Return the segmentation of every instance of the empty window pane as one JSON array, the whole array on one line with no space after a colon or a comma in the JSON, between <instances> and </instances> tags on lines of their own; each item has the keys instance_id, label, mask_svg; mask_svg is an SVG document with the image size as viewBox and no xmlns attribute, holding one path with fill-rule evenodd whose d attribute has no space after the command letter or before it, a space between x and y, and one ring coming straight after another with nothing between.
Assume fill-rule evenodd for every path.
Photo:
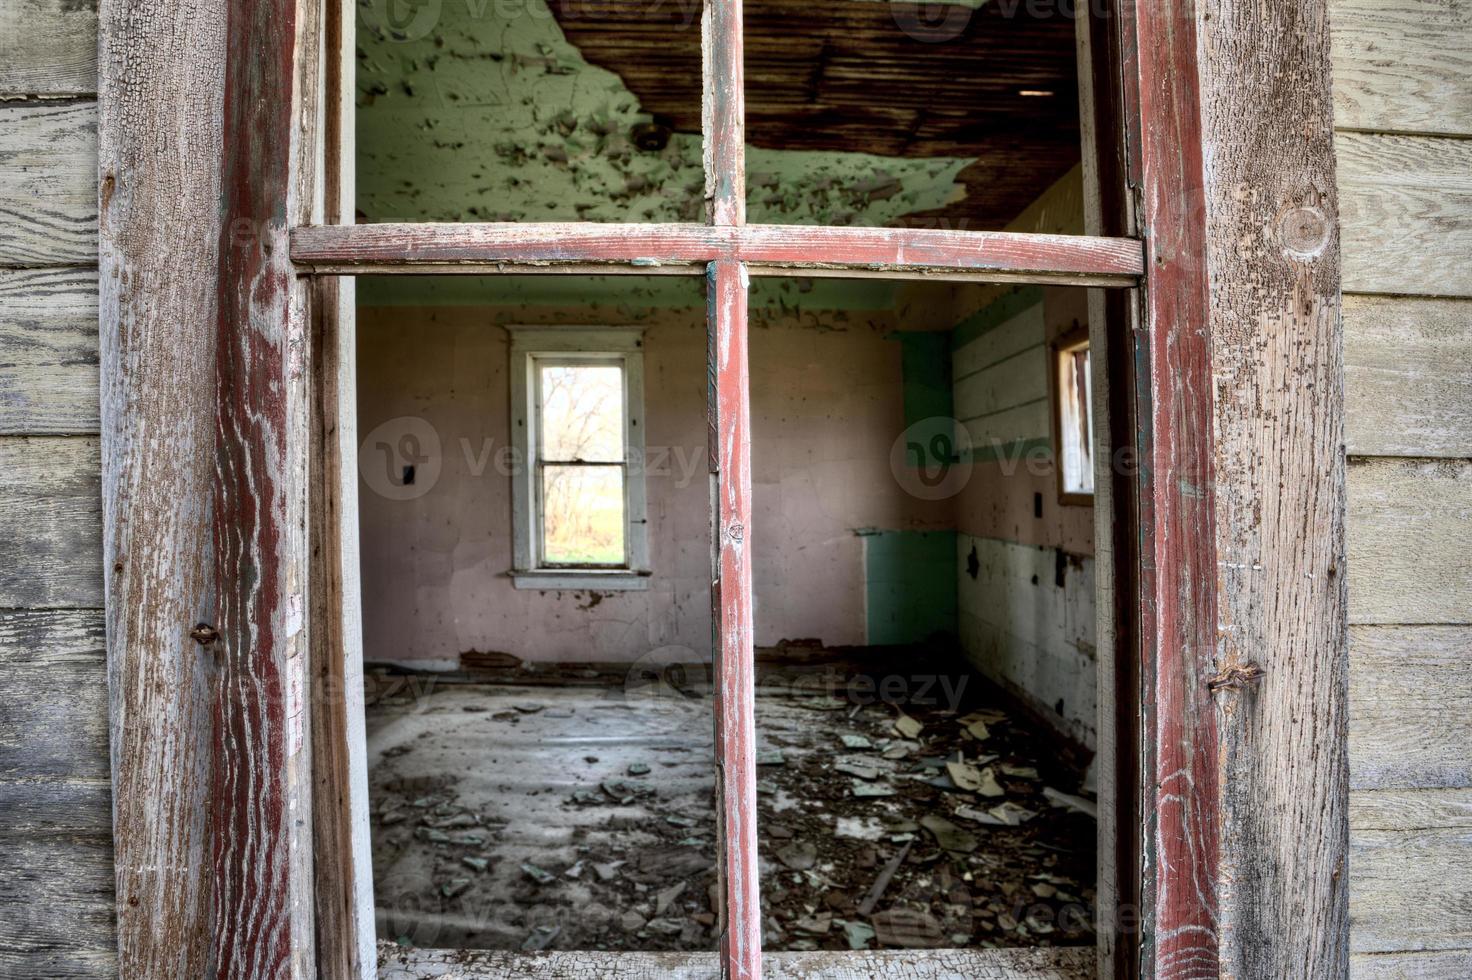
<instances>
[{"instance_id":1,"label":"empty window pane","mask_svg":"<svg viewBox=\"0 0 1472 980\"><path fill-rule=\"evenodd\" d=\"M623 466L548 465L543 466L542 478L543 561L549 565L620 565L625 563Z\"/></svg>"},{"instance_id":2,"label":"empty window pane","mask_svg":"<svg viewBox=\"0 0 1472 980\"><path fill-rule=\"evenodd\" d=\"M1058 351L1060 431L1063 492L1067 494L1092 494L1094 490L1092 452L1092 419L1090 389L1089 348L1085 345Z\"/></svg>"},{"instance_id":3,"label":"empty window pane","mask_svg":"<svg viewBox=\"0 0 1472 980\"><path fill-rule=\"evenodd\" d=\"M542 459L555 462L583 461L620 462L624 459L624 400L622 368L618 365L599 364L595 365L543 365L540 372L542 443Z\"/></svg>"}]
</instances>

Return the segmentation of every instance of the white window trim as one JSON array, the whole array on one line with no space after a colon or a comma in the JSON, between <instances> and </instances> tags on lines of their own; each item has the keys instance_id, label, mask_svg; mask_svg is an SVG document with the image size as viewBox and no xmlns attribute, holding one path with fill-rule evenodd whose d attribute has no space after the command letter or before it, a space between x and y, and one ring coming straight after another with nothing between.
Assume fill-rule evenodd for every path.
<instances>
[{"instance_id":1,"label":"white window trim","mask_svg":"<svg viewBox=\"0 0 1472 980\"><path fill-rule=\"evenodd\" d=\"M650 579L645 471L643 332L640 328L583 326L510 326L510 355L511 439L518 463L512 473L513 583L517 589L548 590L646 590ZM532 436L534 412L532 375L536 357L580 355L622 359L625 383L626 525L625 529L629 566L625 569L588 569L544 568L539 565L536 511L536 444Z\"/></svg>"}]
</instances>

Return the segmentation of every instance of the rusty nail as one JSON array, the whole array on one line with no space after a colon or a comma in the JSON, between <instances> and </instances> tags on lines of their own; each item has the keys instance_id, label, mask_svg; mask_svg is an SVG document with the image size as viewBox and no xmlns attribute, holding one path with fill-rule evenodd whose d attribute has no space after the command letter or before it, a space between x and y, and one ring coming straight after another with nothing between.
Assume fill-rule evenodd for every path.
<instances>
[{"instance_id":1,"label":"rusty nail","mask_svg":"<svg viewBox=\"0 0 1472 980\"><path fill-rule=\"evenodd\" d=\"M1225 668L1208 679L1208 690L1214 692L1225 689L1239 690L1249 683L1255 683L1266 673L1257 663L1249 663L1244 665L1233 665Z\"/></svg>"}]
</instances>

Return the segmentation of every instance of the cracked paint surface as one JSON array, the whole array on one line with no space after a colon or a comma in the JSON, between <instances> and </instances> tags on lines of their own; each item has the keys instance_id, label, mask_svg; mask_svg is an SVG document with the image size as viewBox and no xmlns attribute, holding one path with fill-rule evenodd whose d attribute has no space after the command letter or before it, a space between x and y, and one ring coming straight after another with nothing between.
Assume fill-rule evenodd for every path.
<instances>
[{"instance_id":1,"label":"cracked paint surface","mask_svg":"<svg viewBox=\"0 0 1472 980\"><path fill-rule=\"evenodd\" d=\"M433 21L414 20L394 28L375 0L361 0L358 39L358 206L365 221L702 221L704 181L699 133L671 133L661 148L639 146L654 121L616 74L588 63L567 38L543 0L435 3ZM748 148L749 218L752 222L887 225L903 215L943 208L965 193L956 178L972 157L906 159L857 153ZM698 43L693 35L673 35L671 43Z\"/></svg>"}]
</instances>

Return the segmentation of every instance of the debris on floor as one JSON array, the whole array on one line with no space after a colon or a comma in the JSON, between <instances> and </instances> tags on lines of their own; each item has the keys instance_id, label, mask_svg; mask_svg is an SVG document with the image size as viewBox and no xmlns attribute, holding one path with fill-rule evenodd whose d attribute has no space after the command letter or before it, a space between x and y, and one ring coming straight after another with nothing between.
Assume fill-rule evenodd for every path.
<instances>
[{"instance_id":1,"label":"debris on floor","mask_svg":"<svg viewBox=\"0 0 1472 980\"><path fill-rule=\"evenodd\" d=\"M717 943L716 832L709 700L629 701L618 687L462 683L437 687L426 697L370 706L368 715L375 880L379 936L405 945L520 950L710 950ZM758 690L758 803L764 947L773 951L1092 944L1095 834L1093 801L1076 793L1082 774L1053 758L1052 744L1029 720L997 703L967 704L962 711L924 704L863 703L784 686Z\"/></svg>"}]
</instances>

